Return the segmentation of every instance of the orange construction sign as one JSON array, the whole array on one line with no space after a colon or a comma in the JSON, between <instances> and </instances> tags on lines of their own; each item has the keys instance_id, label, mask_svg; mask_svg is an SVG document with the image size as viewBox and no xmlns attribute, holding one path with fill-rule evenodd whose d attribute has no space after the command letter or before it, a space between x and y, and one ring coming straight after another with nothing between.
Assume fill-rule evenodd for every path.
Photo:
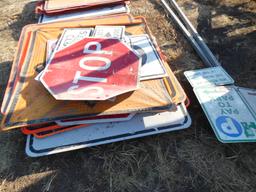
<instances>
[{"instance_id":1,"label":"orange construction sign","mask_svg":"<svg viewBox=\"0 0 256 192\"><path fill-rule=\"evenodd\" d=\"M146 33L150 34L144 19L140 17L135 18L126 14L117 16L101 17L95 19L67 21L50 24L29 25L24 28L21 36L19 45L10 78L1 112L5 113L1 126L2 130L6 130L31 125L59 120L90 116L128 113L135 112L145 112L169 110L177 104L185 101L186 95L169 67L160 54L168 75L167 77L151 80L141 81L139 84L139 89L133 92L123 94L116 97L115 101L103 101L97 102L93 107L82 101L58 101L54 99L42 85L40 82L34 80L38 73L35 69L39 66L46 62L46 56L47 40L56 39L61 35L63 28L88 27L94 27L97 25L122 25L126 26L126 32L133 35L145 34ZM155 42L153 41L158 52L160 52Z\"/></svg>"}]
</instances>

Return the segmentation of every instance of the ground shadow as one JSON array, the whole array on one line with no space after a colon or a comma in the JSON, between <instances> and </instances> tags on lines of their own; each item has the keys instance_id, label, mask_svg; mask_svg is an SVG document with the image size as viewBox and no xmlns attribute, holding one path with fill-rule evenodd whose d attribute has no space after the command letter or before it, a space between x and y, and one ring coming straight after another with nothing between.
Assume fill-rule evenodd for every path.
<instances>
[{"instance_id":1,"label":"ground shadow","mask_svg":"<svg viewBox=\"0 0 256 192\"><path fill-rule=\"evenodd\" d=\"M24 26L30 24L37 23L37 18L34 11L35 10L36 2L30 2L25 5L21 14L19 14L15 22L14 22L8 26L12 31L12 35L15 40L18 41L20 36L21 31Z\"/></svg>"},{"instance_id":2,"label":"ground shadow","mask_svg":"<svg viewBox=\"0 0 256 192\"><path fill-rule=\"evenodd\" d=\"M250 6L250 1L246 3L241 2L240 4L233 6L226 6L220 3L220 1L206 1L196 0L194 1L200 4L198 12L199 12L197 29L200 34L205 38L209 46L218 57L223 66L232 76L237 81L238 85L244 86L248 86L252 88L256 88L256 83L252 82L250 83L248 77L252 78L256 78L256 70L255 66L256 56L255 58L256 50L255 46L256 42L256 34L255 29L256 23L255 19L256 17L256 13L247 11L244 11L246 7ZM213 28L214 24L212 23L214 18L218 18L216 17L221 16L227 17L233 20L239 20L239 23L231 24L227 23L226 25L219 27ZM216 21L220 23L223 21L221 19Z\"/></svg>"}]
</instances>

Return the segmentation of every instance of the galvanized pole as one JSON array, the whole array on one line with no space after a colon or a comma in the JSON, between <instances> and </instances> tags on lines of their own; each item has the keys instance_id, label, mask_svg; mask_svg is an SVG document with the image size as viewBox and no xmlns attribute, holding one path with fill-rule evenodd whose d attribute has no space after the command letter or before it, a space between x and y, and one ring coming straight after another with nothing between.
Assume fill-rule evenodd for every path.
<instances>
[{"instance_id":1,"label":"galvanized pole","mask_svg":"<svg viewBox=\"0 0 256 192\"><path fill-rule=\"evenodd\" d=\"M175 0L169 0L172 5L177 12L184 23L190 31L191 31L194 38L197 42L198 44L204 52L209 61L211 62L212 66L219 66L221 65L211 51L205 43L203 39L199 34L195 28L183 12Z\"/></svg>"},{"instance_id":2,"label":"galvanized pole","mask_svg":"<svg viewBox=\"0 0 256 192\"><path fill-rule=\"evenodd\" d=\"M190 33L184 25L180 20L178 17L173 11L165 0L161 0L161 1L165 7L168 12L171 16L176 22L184 34L190 42L195 50L203 61L208 67L212 67L212 65L208 58L207 57L204 52L198 44L197 42Z\"/></svg>"}]
</instances>

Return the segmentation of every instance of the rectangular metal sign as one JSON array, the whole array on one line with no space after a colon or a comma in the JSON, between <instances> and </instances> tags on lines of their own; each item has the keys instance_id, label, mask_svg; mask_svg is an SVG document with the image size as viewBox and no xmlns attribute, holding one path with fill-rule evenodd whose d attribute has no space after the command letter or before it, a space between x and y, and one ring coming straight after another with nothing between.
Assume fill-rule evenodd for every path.
<instances>
[{"instance_id":1,"label":"rectangular metal sign","mask_svg":"<svg viewBox=\"0 0 256 192\"><path fill-rule=\"evenodd\" d=\"M81 18L87 18L101 16L116 14L123 13L128 13L129 11L129 10L128 6L122 5L115 5L117 6L112 6L101 8L96 8L91 10L79 11L69 13L54 15L49 16L47 15L42 15L39 20L39 23L47 23L60 21L72 19Z\"/></svg>"},{"instance_id":2,"label":"rectangular metal sign","mask_svg":"<svg viewBox=\"0 0 256 192\"><path fill-rule=\"evenodd\" d=\"M212 86L225 85L229 85L234 83L234 81L230 75L220 66L216 67L214 67L196 70L193 70L184 72L184 74L188 80L192 87L201 87Z\"/></svg>"},{"instance_id":3,"label":"rectangular metal sign","mask_svg":"<svg viewBox=\"0 0 256 192\"><path fill-rule=\"evenodd\" d=\"M142 64L140 74L140 80L145 80L149 79L160 78L166 76L167 76L167 74L159 55L156 50L148 35L143 35L128 36L130 43L131 47L138 52L142 59Z\"/></svg>"},{"instance_id":4,"label":"rectangular metal sign","mask_svg":"<svg viewBox=\"0 0 256 192\"><path fill-rule=\"evenodd\" d=\"M44 2L43 11L47 12L48 13L56 13L63 12L69 10L80 9L85 8L83 9L89 8L87 9L94 7L103 7L107 5L111 5L119 3L124 3L124 0L72 0L66 1L64 4L63 0L48 0Z\"/></svg>"},{"instance_id":5,"label":"rectangular metal sign","mask_svg":"<svg viewBox=\"0 0 256 192\"><path fill-rule=\"evenodd\" d=\"M94 32L93 36L95 37L99 37L114 38L123 39L125 35L125 26L96 26Z\"/></svg>"},{"instance_id":6,"label":"rectangular metal sign","mask_svg":"<svg viewBox=\"0 0 256 192\"><path fill-rule=\"evenodd\" d=\"M191 124L191 119L185 107L182 103L182 105L177 106L177 110L172 112L152 113L146 113L138 114L129 121L123 122L105 123L95 124L85 128L81 128L42 139L38 139L31 135L27 136L26 152L29 156L34 157L49 155L58 153L80 149L115 142L157 134L167 132L188 128Z\"/></svg>"},{"instance_id":7,"label":"rectangular metal sign","mask_svg":"<svg viewBox=\"0 0 256 192\"><path fill-rule=\"evenodd\" d=\"M65 29L63 33L57 46L56 47L55 52L59 51L78 42L86 37L89 37L91 34L93 30L92 28L74 28L72 29Z\"/></svg>"},{"instance_id":8,"label":"rectangular metal sign","mask_svg":"<svg viewBox=\"0 0 256 192\"><path fill-rule=\"evenodd\" d=\"M217 137L220 141L224 143L243 142L256 142L256 119L254 115L249 108L245 103L238 93L234 86L219 86L217 87L207 87L195 88L194 91L208 119Z\"/></svg>"}]
</instances>

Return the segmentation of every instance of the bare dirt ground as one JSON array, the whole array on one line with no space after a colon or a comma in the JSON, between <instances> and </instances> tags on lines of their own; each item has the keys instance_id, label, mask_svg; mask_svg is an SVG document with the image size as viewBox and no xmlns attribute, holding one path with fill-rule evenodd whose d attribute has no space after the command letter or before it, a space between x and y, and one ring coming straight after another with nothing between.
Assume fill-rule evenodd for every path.
<instances>
[{"instance_id":1,"label":"bare dirt ground","mask_svg":"<svg viewBox=\"0 0 256 192\"><path fill-rule=\"evenodd\" d=\"M222 144L218 142L191 89L183 74L187 70L203 67L202 63L177 27L167 16L158 0L132 0L131 8L134 15L144 15L160 46L168 57L168 62L183 86L191 100L189 111L193 119L193 123L190 129L166 134L112 144L41 158L29 158L24 153L25 137L18 131L0 133L0 191L16 192L39 191L47 192L52 191L76 191L80 192L103 191L133 191L162 192L169 191L186 192L191 191L204 192L209 191L224 192L252 192L256 191L256 147L255 143L245 144ZM225 68L233 77L238 85L252 88L256 88L256 0L178 0L179 3ZM24 25L37 22L33 12L35 4L27 0L0 0L0 102L2 97L8 77L20 32Z\"/></svg>"}]
</instances>

